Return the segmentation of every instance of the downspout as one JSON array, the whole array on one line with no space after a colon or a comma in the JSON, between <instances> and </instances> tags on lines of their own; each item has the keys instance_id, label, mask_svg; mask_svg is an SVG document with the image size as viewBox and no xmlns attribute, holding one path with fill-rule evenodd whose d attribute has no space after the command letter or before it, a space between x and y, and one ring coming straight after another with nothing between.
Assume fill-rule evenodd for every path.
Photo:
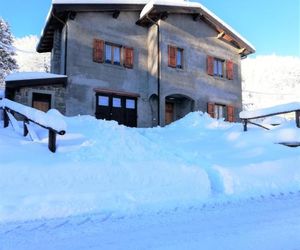
<instances>
[{"instance_id":1,"label":"downspout","mask_svg":"<svg viewBox=\"0 0 300 250\"><path fill-rule=\"evenodd\" d=\"M66 22L65 22L56 16L54 14L52 10L52 16L56 19L66 27L65 32L65 41L64 48L65 46L64 57L64 75L67 75L67 60L68 44L68 26L67 21L68 21L70 14L69 12L68 17L66 21Z\"/></svg>"},{"instance_id":2,"label":"downspout","mask_svg":"<svg viewBox=\"0 0 300 250\"><path fill-rule=\"evenodd\" d=\"M157 116L158 126L160 126L160 91L160 81L161 75L160 58L160 27L158 23L153 20L147 15L146 17L152 24L156 25L157 29L157 89L158 103Z\"/></svg>"}]
</instances>

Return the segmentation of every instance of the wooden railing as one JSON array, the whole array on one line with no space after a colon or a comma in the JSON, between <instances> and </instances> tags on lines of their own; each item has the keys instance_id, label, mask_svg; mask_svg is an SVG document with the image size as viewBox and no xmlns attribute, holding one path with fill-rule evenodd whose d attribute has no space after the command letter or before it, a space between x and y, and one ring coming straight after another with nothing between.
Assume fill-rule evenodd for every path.
<instances>
[{"instance_id":1,"label":"wooden railing","mask_svg":"<svg viewBox=\"0 0 300 250\"><path fill-rule=\"evenodd\" d=\"M242 123L243 121L244 131L246 131L248 130L247 126L248 124L252 124L263 128L269 130L269 128L263 126L263 125L252 122L251 120L263 118L279 115L284 114L295 112L295 117L296 125L299 129L300 127L300 110L298 109L294 109L296 110L291 110L279 112L270 113L262 115L255 116L241 117Z\"/></svg>"},{"instance_id":2,"label":"wooden railing","mask_svg":"<svg viewBox=\"0 0 300 250\"><path fill-rule=\"evenodd\" d=\"M28 130L29 122L36 124L41 127L48 130L48 147L50 151L54 153L56 150L56 138L57 134L59 135L63 135L67 132L64 130L58 130L50 126L48 126L28 117L24 114L15 110L14 111L11 107L3 106L1 107L0 107L4 112L3 111L4 128L8 127L9 125L9 117L8 113L12 114L13 115L17 114L23 122L23 136L27 136L29 132Z\"/></svg>"}]
</instances>

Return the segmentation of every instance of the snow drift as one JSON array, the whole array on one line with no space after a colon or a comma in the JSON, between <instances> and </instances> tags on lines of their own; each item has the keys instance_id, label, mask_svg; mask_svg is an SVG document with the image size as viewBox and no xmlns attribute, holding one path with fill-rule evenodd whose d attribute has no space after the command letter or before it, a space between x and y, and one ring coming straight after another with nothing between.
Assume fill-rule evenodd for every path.
<instances>
[{"instance_id":1,"label":"snow drift","mask_svg":"<svg viewBox=\"0 0 300 250\"><path fill-rule=\"evenodd\" d=\"M47 148L47 131L40 129L35 130L41 141L34 142L15 133L12 128L0 129L0 222L44 218L50 218L89 213L105 213L119 215L125 213L171 208L228 199L242 198L287 190L298 190L300 186L300 149L286 147L276 144L284 139L300 140L300 133L293 122L283 124L267 132L258 128L251 127L247 133L242 132L242 125L238 123L234 124L212 119L206 114L195 112L164 128L139 129L120 126L115 122L102 121L90 116L81 116L70 118L62 117L68 126L67 134L62 137L58 136L57 154L50 153Z\"/></svg>"}]
</instances>

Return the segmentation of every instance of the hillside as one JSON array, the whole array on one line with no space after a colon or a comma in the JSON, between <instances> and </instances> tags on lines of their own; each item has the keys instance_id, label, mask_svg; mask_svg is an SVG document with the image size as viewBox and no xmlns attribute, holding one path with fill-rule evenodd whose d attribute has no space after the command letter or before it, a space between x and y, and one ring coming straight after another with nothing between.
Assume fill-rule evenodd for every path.
<instances>
[{"instance_id":1,"label":"hillside","mask_svg":"<svg viewBox=\"0 0 300 250\"><path fill-rule=\"evenodd\" d=\"M259 56L255 58L248 58L242 61L243 95L243 103L245 109L250 109L263 108L279 104L298 101L300 100L300 57L282 57L274 55L267 56Z\"/></svg>"}]
</instances>

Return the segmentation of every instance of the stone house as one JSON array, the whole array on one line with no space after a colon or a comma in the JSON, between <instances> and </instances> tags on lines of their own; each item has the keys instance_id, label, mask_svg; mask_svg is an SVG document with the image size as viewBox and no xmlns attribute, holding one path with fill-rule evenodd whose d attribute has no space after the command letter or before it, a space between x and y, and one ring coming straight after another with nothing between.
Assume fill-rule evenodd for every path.
<instances>
[{"instance_id":1,"label":"stone house","mask_svg":"<svg viewBox=\"0 0 300 250\"><path fill-rule=\"evenodd\" d=\"M40 109L56 108L68 116L83 114L95 115L99 119L115 120L122 124L133 127L150 127L158 125L163 126L181 118L189 112L199 110L207 112L214 117L234 121L242 107L241 86L241 60L255 51L254 47L240 35L201 4L182 0L135 0L131 1L121 0L89 0L85 1L75 0L53 0L46 24L37 48L38 53L51 52L51 73L63 77L58 81L50 75L34 85L24 83L18 86L18 81L7 81L7 92L10 98L34 106L33 98Z\"/></svg>"}]
</instances>

